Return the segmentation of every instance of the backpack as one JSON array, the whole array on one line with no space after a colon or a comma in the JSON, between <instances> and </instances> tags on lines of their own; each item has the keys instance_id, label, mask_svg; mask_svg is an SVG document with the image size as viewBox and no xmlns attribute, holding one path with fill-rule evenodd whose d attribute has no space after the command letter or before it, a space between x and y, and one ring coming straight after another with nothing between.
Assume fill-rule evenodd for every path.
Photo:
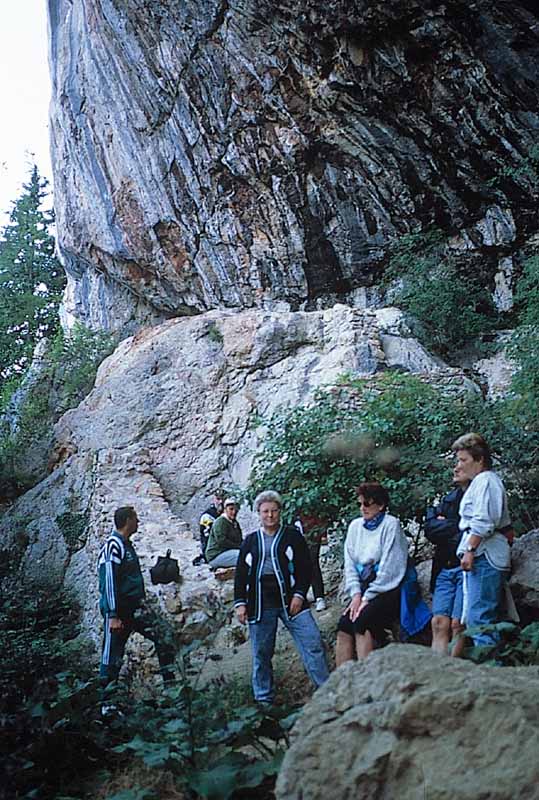
<instances>
[{"instance_id":1,"label":"backpack","mask_svg":"<svg viewBox=\"0 0 539 800\"><path fill-rule=\"evenodd\" d=\"M166 556L159 556L155 565L150 569L150 573L152 584L167 584L173 582L180 583L181 579L177 560L172 558L171 557L171 550L167 549Z\"/></svg>"}]
</instances>

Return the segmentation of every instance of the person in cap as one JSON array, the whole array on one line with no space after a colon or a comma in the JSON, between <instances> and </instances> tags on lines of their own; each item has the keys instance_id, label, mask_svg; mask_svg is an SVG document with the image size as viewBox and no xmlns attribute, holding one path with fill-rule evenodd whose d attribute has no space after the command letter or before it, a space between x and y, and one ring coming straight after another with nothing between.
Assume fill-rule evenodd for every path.
<instances>
[{"instance_id":1,"label":"person in cap","mask_svg":"<svg viewBox=\"0 0 539 800\"><path fill-rule=\"evenodd\" d=\"M206 559L211 569L235 567L238 557L243 538L241 529L237 520L238 504L233 496L225 499L223 513L216 519L211 528L206 549Z\"/></svg>"},{"instance_id":2,"label":"person in cap","mask_svg":"<svg viewBox=\"0 0 539 800\"><path fill-rule=\"evenodd\" d=\"M211 504L201 515L199 521L199 533L201 552L192 562L194 566L198 566L207 562L206 554L206 550L209 539L209 534L214 523L223 511L223 503L224 495L220 489L214 493Z\"/></svg>"}]
</instances>

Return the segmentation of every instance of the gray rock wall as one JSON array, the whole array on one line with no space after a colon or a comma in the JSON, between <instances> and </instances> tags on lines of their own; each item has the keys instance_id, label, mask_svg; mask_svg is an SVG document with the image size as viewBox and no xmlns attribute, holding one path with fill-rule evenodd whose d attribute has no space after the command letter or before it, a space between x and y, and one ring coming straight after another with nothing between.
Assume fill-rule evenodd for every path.
<instances>
[{"instance_id":1,"label":"gray rock wall","mask_svg":"<svg viewBox=\"0 0 539 800\"><path fill-rule=\"evenodd\" d=\"M339 305L317 312L212 311L195 317L170 320L125 339L99 369L94 389L78 407L67 412L55 426L55 445L51 460L52 474L16 502L0 521L0 543L7 556L22 547L14 562L21 563L25 581L50 579L52 586L64 584L83 606L85 634L95 638L99 630L97 606L96 561L101 541L111 528L115 507L134 505L142 522L135 541L145 573L169 547L179 560L184 581L181 587L164 587L154 590L158 602L187 636L202 636L211 626L211 609L229 598L230 588L220 586L206 566L194 567L191 562L198 553L198 518L215 486L245 488L253 457L263 444L263 420L279 406L292 407L309 401L318 387L335 382L342 373L370 376L396 362L393 348L387 356L384 347L384 332L401 330L401 354L409 367L422 374L428 356L398 323L398 314L363 311ZM443 370L433 363L430 379L448 383L452 389L467 390L471 382L456 370ZM253 518L245 513L241 520L246 533L252 530Z\"/></svg>"},{"instance_id":2,"label":"gray rock wall","mask_svg":"<svg viewBox=\"0 0 539 800\"><path fill-rule=\"evenodd\" d=\"M64 318L68 325L75 317L94 327L136 329L140 324L217 307L330 305L337 298L366 302L360 289L378 283L389 241L407 231L436 224L457 237L462 249L480 252L494 278L523 239L537 229L537 186L529 169L529 152L537 139L539 71L537 14L532 3L451 2L346 2L242 0L48 0L52 81L51 128L59 250L69 276Z\"/></svg>"}]
</instances>

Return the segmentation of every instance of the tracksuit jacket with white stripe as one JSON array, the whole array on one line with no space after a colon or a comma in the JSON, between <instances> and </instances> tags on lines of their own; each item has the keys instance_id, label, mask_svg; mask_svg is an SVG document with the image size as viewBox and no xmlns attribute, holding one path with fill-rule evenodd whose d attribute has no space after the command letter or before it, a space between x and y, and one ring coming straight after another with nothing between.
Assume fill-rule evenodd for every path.
<instances>
[{"instance_id":1,"label":"tracksuit jacket with white stripe","mask_svg":"<svg viewBox=\"0 0 539 800\"><path fill-rule=\"evenodd\" d=\"M140 605L145 595L143 578L137 554L132 544L124 539L119 532L115 531L106 539L101 549L98 562L99 572L100 610L103 616L116 617L124 619L130 617Z\"/></svg>"}]
</instances>

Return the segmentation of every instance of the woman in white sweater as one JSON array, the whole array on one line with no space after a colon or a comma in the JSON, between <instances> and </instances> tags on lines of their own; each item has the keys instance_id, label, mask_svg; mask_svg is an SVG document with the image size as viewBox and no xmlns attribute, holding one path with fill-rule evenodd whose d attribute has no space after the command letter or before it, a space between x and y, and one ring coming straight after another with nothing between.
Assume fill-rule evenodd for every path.
<instances>
[{"instance_id":1,"label":"woman in white sweater","mask_svg":"<svg viewBox=\"0 0 539 800\"><path fill-rule=\"evenodd\" d=\"M337 666L355 657L364 658L374 649L376 641L383 638L383 631L399 616L400 604L400 586L406 572L408 553L407 542L398 519L387 513L389 494L383 486L376 481L360 484L357 490L362 517L354 520L350 524L344 545L345 575L345 589L351 600L339 621L337 634L336 657Z\"/></svg>"},{"instance_id":2,"label":"woman in white sweater","mask_svg":"<svg viewBox=\"0 0 539 800\"><path fill-rule=\"evenodd\" d=\"M455 472L471 482L461 501L459 510L460 520L459 526L463 534L457 551L464 574L464 604L462 621L470 628L496 623L500 617L502 595L505 585L505 578L509 573L511 560L508 536L503 532L511 528L505 489L501 479L492 469L492 461L489 446L483 437L474 433L468 433L456 440L452 448L457 457ZM472 636L475 646L490 646L497 643L498 635L494 632L478 631Z\"/></svg>"}]
</instances>

